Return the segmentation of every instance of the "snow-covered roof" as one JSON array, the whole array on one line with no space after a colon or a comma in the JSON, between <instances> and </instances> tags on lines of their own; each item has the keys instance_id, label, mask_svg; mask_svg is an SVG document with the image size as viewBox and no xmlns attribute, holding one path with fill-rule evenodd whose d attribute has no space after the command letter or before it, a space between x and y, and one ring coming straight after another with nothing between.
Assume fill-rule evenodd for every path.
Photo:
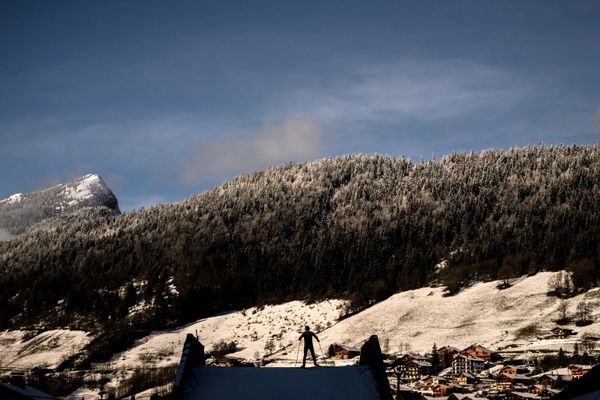
<instances>
[{"instance_id":1,"label":"snow-covered roof","mask_svg":"<svg viewBox=\"0 0 600 400\"><path fill-rule=\"evenodd\" d=\"M475 348L479 348L491 354L495 353L495 351L478 344L473 344L469 346L462 350L462 352L464 352L470 349Z\"/></svg>"},{"instance_id":2,"label":"snow-covered roof","mask_svg":"<svg viewBox=\"0 0 600 400\"><path fill-rule=\"evenodd\" d=\"M532 393L526 392L511 392L512 395L518 396L522 398L531 399L539 399L541 398L537 395Z\"/></svg>"},{"instance_id":3,"label":"snow-covered roof","mask_svg":"<svg viewBox=\"0 0 600 400\"><path fill-rule=\"evenodd\" d=\"M360 350L355 347L348 345L339 345L340 349L342 349L346 350L350 352L360 352Z\"/></svg>"},{"instance_id":4,"label":"snow-covered roof","mask_svg":"<svg viewBox=\"0 0 600 400\"><path fill-rule=\"evenodd\" d=\"M530 381L531 379L531 377L525 375L519 374L512 374L504 373L500 375L503 376L505 376L511 379L511 380Z\"/></svg>"},{"instance_id":5,"label":"snow-covered roof","mask_svg":"<svg viewBox=\"0 0 600 400\"><path fill-rule=\"evenodd\" d=\"M432 366L430 362L426 361L418 360L412 360L409 362L417 365L420 367L430 367Z\"/></svg>"},{"instance_id":6,"label":"snow-covered roof","mask_svg":"<svg viewBox=\"0 0 600 400\"><path fill-rule=\"evenodd\" d=\"M200 367L193 369L182 393L182 400L205 398L224 399L264 400L285 398L286 400L325 399L333 400L350 398L355 399L376 400L380 399L377 386L371 370L368 366L348 366L346 367L296 368L234 368Z\"/></svg>"}]
</instances>

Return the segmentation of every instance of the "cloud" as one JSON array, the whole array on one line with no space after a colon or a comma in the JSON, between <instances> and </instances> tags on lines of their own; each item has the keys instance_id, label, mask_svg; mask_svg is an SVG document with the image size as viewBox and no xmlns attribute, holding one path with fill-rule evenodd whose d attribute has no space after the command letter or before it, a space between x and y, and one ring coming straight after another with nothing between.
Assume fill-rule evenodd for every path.
<instances>
[{"instance_id":1,"label":"cloud","mask_svg":"<svg viewBox=\"0 0 600 400\"><path fill-rule=\"evenodd\" d=\"M17 237L17 236L4 229L0 228L0 241L6 241L11 240Z\"/></svg>"},{"instance_id":2,"label":"cloud","mask_svg":"<svg viewBox=\"0 0 600 400\"><path fill-rule=\"evenodd\" d=\"M378 64L366 64L352 70L344 71L334 85L325 88L319 87L299 90L287 97L285 105L287 114L291 112L324 121L399 121L411 118L429 121L467 116L482 112L492 112L509 108L530 93L531 82L527 83L513 74L490 66L459 60L431 61L415 60Z\"/></svg>"},{"instance_id":3,"label":"cloud","mask_svg":"<svg viewBox=\"0 0 600 400\"><path fill-rule=\"evenodd\" d=\"M202 143L194 154L184 163L181 176L184 183L195 184L254 170L267 166L289 161L297 161L313 159L323 151L323 132L321 126L313 120L302 118L287 118L280 121L268 121L259 129L249 135L236 135Z\"/></svg>"}]
</instances>

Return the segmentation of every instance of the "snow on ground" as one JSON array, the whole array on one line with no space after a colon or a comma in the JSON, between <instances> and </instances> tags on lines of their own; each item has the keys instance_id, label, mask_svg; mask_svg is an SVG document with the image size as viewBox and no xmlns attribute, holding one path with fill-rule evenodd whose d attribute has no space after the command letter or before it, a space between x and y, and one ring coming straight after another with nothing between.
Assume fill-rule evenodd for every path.
<instances>
[{"instance_id":1,"label":"snow on ground","mask_svg":"<svg viewBox=\"0 0 600 400\"><path fill-rule=\"evenodd\" d=\"M293 365L297 358L302 358L297 339L305 324L309 324L321 340L321 347L315 342L315 348L318 355L325 353L331 343L347 344L359 347L373 334L378 334L383 350L391 353L406 351L429 352L434 342L438 347L449 345L461 348L477 342L506 353L536 353L546 351L557 351L560 347L569 352L575 343L581 340L584 333L600 338L600 321L585 327L569 326L579 333L568 339L537 339L548 334L558 316L558 306L563 301L567 302L570 315L574 315L578 303L584 300L591 306L593 315L600 311L600 289L595 289L565 301L548 295L548 280L555 273L543 272L531 277L524 277L514 280L511 287L503 290L496 289L499 282L478 283L454 296L444 296L444 288L423 288L399 293L347 319L337 322L345 302L336 300L306 305L299 301L260 308L252 308L208 318L175 330L156 332L138 341L132 349L116 355L110 363L119 368L142 365L163 366L178 363L186 333L196 334L209 352L218 341L236 342L239 350L232 355L249 360L259 360L268 354L273 366ZM518 332L528 326L533 333L528 336ZM266 352L265 345L272 341L272 350Z\"/></svg>"},{"instance_id":2,"label":"snow on ground","mask_svg":"<svg viewBox=\"0 0 600 400\"><path fill-rule=\"evenodd\" d=\"M539 330L539 336L547 335L549 330L556 326L554 322L558 317L558 305L562 300L547 295L549 278L555 273L543 272L534 276L517 279L510 288L502 290L497 289L498 282L477 283L454 296L444 297L442 288L423 288L396 294L364 311L337 324L321 334L323 342L340 342L360 346L371 334L377 334L385 348L385 341L389 339L389 351L396 352L406 348L407 343L412 351L423 352L430 351L435 341L438 347L449 345L461 348L477 342L495 349L516 352L525 352L545 350L571 349L584 333L600 337L600 321L585 327L569 326L580 333L571 339L539 340L535 337L517 339L519 329L531 326ZM583 300L587 301L595 314L600 310L600 290L595 289L567 300L570 315L574 315L577 304Z\"/></svg>"},{"instance_id":3,"label":"snow on ground","mask_svg":"<svg viewBox=\"0 0 600 400\"><path fill-rule=\"evenodd\" d=\"M339 300L330 300L323 302L308 304L299 301L295 301L273 306L255 307L241 311L232 312L201 320L178 329L170 331L157 331L138 341L132 349L116 355L110 362L111 366L117 368L128 368L145 365L164 366L179 363L183 343L188 333L195 334L208 352L221 341L238 343L238 351L232 355L250 360L259 359L267 353L272 353L285 347L296 350L297 340L305 325L309 324L314 331L318 332L336 322L346 302ZM269 342L273 344L272 350L266 352L265 345Z\"/></svg>"},{"instance_id":4,"label":"snow on ground","mask_svg":"<svg viewBox=\"0 0 600 400\"><path fill-rule=\"evenodd\" d=\"M8 331L0 332L0 366L14 368L31 369L35 367L40 367L55 368L68 357L82 350L91 340L87 332L82 331L62 330L50 330L41 333L33 337L29 337L30 332L24 331Z\"/></svg>"}]
</instances>

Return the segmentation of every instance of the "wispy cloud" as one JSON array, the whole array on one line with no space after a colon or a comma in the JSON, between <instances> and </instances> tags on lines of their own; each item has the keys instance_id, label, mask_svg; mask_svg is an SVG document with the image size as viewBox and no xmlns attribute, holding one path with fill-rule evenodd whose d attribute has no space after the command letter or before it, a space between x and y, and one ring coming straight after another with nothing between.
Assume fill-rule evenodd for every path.
<instances>
[{"instance_id":1,"label":"wispy cloud","mask_svg":"<svg viewBox=\"0 0 600 400\"><path fill-rule=\"evenodd\" d=\"M292 112L325 121L334 121L339 120L350 121L363 120L368 121L399 120L410 118L425 120L433 120L465 116L482 111L493 112L511 107L515 101L522 100L530 91L529 86L519 77L494 67L458 60L441 61L409 61L381 64L365 65L340 74L340 79L331 86L297 90L289 94L284 104L286 113Z\"/></svg>"},{"instance_id":2,"label":"wispy cloud","mask_svg":"<svg viewBox=\"0 0 600 400\"><path fill-rule=\"evenodd\" d=\"M315 121L304 118L287 118L280 121L268 121L262 127L248 135L237 135L217 138L201 143L193 156L184 162L181 176L184 183L195 184L210 180L250 171L266 166L288 161L308 160L318 156L322 152L323 134L321 126Z\"/></svg>"}]
</instances>

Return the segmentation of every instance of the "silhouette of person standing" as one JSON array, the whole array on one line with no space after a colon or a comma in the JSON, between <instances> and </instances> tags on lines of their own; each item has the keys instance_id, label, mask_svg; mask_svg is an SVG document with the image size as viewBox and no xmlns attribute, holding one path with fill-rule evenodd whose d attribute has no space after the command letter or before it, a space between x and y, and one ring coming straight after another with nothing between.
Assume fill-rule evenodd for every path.
<instances>
[{"instance_id":1,"label":"silhouette of person standing","mask_svg":"<svg viewBox=\"0 0 600 400\"><path fill-rule=\"evenodd\" d=\"M319 366L317 363L313 345L312 338L313 336L320 344L320 341L316 334L311 331L309 326L306 326L304 332L300 336L298 340L304 339L304 350L303 363L301 368L305 368L305 365L308 351L310 350L312 356L313 362L315 366Z\"/></svg>"}]
</instances>

